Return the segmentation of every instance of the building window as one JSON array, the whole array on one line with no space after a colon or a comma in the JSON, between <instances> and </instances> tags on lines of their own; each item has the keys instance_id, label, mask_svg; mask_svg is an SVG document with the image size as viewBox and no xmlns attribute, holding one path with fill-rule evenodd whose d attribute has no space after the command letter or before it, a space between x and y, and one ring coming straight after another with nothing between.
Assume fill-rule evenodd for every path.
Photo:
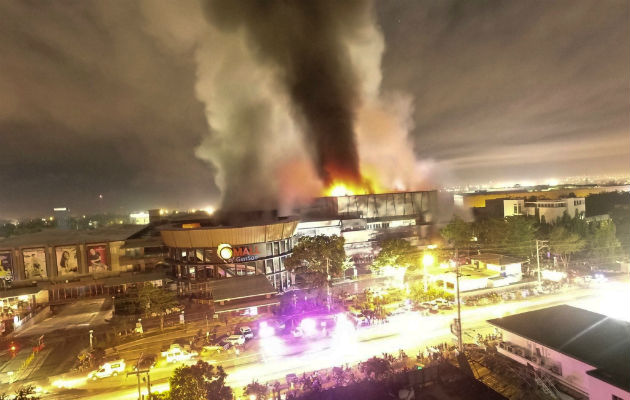
<instances>
[{"instance_id":1,"label":"building window","mask_svg":"<svg viewBox=\"0 0 630 400\"><path fill-rule=\"evenodd\" d=\"M513 210L514 214L517 214L518 212L518 207L515 203L514 205L514 209Z\"/></svg>"},{"instance_id":2,"label":"building window","mask_svg":"<svg viewBox=\"0 0 630 400\"><path fill-rule=\"evenodd\" d=\"M270 243L266 243L266 255L271 257L273 248L272 243L268 242Z\"/></svg>"},{"instance_id":3,"label":"building window","mask_svg":"<svg viewBox=\"0 0 630 400\"><path fill-rule=\"evenodd\" d=\"M278 255L280 252L280 246L279 242L275 242L273 243L274 245L274 250L273 255Z\"/></svg>"},{"instance_id":4,"label":"building window","mask_svg":"<svg viewBox=\"0 0 630 400\"><path fill-rule=\"evenodd\" d=\"M280 253L282 254L286 252L286 241L284 240L283 239L280 243Z\"/></svg>"},{"instance_id":5,"label":"building window","mask_svg":"<svg viewBox=\"0 0 630 400\"><path fill-rule=\"evenodd\" d=\"M269 259L265 260L265 272L266 274L270 274L273 273L273 261L272 259Z\"/></svg>"}]
</instances>

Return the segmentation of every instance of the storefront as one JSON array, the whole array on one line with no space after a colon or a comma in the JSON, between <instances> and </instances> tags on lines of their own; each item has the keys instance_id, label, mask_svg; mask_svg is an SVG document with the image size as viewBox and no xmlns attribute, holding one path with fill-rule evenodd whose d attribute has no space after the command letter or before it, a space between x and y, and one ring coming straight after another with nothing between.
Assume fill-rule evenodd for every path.
<instances>
[{"instance_id":1,"label":"storefront","mask_svg":"<svg viewBox=\"0 0 630 400\"><path fill-rule=\"evenodd\" d=\"M279 218L262 224L236 227L214 226L208 221L193 223L177 224L160 230L162 238L168 249L168 259L174 266L174 275L179 279L194 282L258 275L265 275L274 288L279 291L287 289L292 283L290 273L285 269L284 261L291 253L294 243L293 237L297 224L297 219Z\"/></svg>"}]
</instances>

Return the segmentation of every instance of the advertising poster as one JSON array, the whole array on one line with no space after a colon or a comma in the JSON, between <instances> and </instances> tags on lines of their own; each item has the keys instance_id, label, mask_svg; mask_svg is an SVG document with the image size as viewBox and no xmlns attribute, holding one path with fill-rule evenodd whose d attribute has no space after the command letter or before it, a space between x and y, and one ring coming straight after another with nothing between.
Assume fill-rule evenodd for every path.
<instances>
[{"instance_id":1,"label":"advertising poster","mask_svg":"<svg viewBox=\"0 0 630 400\"><path fill-rule=\"evenodd\" d=\"M13 280L13 268L12 257L11 252L0 252L0 279L3 279L9 281Z\"/></svg>"},{"instance_id":2,"label":"advertising poster","mask_svg":"<svg viewBox=\"0 0 630 400\"><path fill-rule=\"evenodd\" d=\"M78 273L78 262L77 255L76 246L65 246L61 247L55 247L56 255L58 276L70 275Z\"/></svg>"},{"instance_id":3,"label":"advertising poster","mask_svg":"<svg viewBox=\"0 0 630 400\"><path fill-rule=\"evenodd\" d=\"M106 245L87 245L87 258L88 268L90 273L97 272L104 272L110 270L107 257Z\"/></svg>"},{"instance_id":4,"label":"advertising poster","mask_svg":"<svg viewBox=\"0 0 630 400\"><path fill-rule=\"evenodd\" d=\"M41 278L46 278L47 276L45 249L43 248L36 248L34 249L26 249L22 251L24 262L25 275L26 279Z\"/></svg>"}]
</instances>

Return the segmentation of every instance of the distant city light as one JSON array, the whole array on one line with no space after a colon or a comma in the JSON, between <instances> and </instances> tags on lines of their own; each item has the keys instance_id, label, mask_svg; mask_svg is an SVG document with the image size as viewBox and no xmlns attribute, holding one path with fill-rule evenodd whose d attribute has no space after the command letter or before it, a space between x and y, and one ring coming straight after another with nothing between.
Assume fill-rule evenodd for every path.
<instances>
[{"instance_id":1,"label":"distant city light","mask_svg":"<svg viewBox=\"0 0 630 400\"><path fill-rule=\"evenodd\" d=\"M216 211L215 210L213 207L209 206L208 206L203 209L203 211L204 211L208 214L212 214Z\"/></svg>"}]
</instances>

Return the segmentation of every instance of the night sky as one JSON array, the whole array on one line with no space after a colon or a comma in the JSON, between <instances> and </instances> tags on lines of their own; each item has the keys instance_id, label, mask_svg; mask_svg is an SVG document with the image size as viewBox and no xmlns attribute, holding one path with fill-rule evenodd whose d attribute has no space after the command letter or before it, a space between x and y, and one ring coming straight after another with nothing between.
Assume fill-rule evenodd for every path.
<instances>
[{"instance_id":1,"label":"night sky","mask_svg":"<svg viewBox=\"0 0 630 400\"><path fill-rule=\"evenodd\" d=\"M282 182L273 182L281 167L266 160L275 156L271 145L291 153L288 143L299 142L294 154L312 154L308 139L283 138L277 131L300 131L301 118L289 96L279 96L275 85L281 73L262 57L257 46L236 30L214 34L213 21L206 8L193 1L180 4L176 13L159 1L71 1L41 2L0 0L0 218L50 214L53 207L66 206L77 212L120 211L157 207L198 208L219 203L221 186L226 203L250 189L283 194ZM493 181L541 180L575 175L630 174L630 30L628 1L432 1L400 0L375 2L373 24L385 43L355 76L361 86L368 78L362 71L377 69L378 98L398 99L397 111L405 109L405 134L415 157L415 169L423 174L421 187ZM226 87L216 89L217 76L239 77L238 73L256 84L247 88L250 99L229 78L220 80ZM362 164L379 142L362 140L366 133L357 138ZM224 38L240 43L254 55L236 56ZM234 125L252 134L230 138ZM366 36L341 37L359 47ZM245 108L250 111L226 118L229 110ZM225 121L238 121L224 133L219 132ZM299 179L318 178L307 170ZM352 94L359 97L369 89L357 89ZM257 132L259 120L271 119Z\"/></svg>"}]
</instances>

